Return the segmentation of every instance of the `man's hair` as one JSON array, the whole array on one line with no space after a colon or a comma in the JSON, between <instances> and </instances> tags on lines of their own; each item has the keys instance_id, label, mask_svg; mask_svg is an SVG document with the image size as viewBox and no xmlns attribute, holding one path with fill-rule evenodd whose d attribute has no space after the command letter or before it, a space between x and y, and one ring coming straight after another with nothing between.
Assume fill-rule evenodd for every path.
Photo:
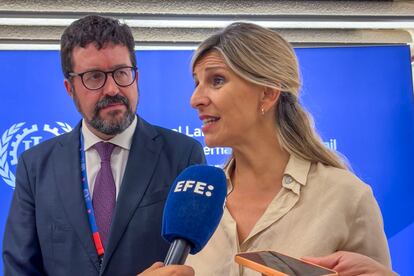
<instances>
[{"instance_id":1,"label":"man's hair","mask_svg":"<svg viewBox=\"0 0 414 276\"><path fill-rule=\"evenodd\" d=\"M62 70L65 78L70 78L69 73L72 72L73 68L72 52L75 47L85 47L92 42L98 50L105 47L109 43L126 46L128 49L132 66L136 66L136 58L134 48L134 39L131 30L127 25L122 23L118 20L113 18L96 15L89 15L73 22L66 28L61 37L61 50L60 48Z\"/></svg>"}]
</instances>

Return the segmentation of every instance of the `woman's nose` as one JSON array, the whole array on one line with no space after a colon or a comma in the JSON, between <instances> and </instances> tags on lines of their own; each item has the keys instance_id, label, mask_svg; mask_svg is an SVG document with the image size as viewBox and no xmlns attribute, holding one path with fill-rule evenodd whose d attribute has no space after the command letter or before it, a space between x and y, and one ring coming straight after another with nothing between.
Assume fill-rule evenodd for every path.
<instances>
[{"instance_id":1,"label":"woman's nose","mask_svg":"<svg viewBox=\"0 0 414 276\"><path fill-rule=\"evenodd\" d=\"M199 85L198 85L193 92L193 93L190 100L190 105L194 108L196 109L202 106L208 105L209 101L209 100L203 88Z\"/></svg>"}]
</instances>

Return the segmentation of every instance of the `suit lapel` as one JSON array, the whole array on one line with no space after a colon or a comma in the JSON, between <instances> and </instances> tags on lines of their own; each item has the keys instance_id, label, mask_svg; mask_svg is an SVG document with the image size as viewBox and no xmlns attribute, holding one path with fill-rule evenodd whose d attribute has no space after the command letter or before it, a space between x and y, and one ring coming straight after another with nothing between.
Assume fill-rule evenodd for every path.
<instances>
[{"instance_id":1,"label":"suit lapel","mask_svg":"<svg viewBox=\"0 0 414 276\"><path fill-rule=\"evenodd\" d=\"M60 144L58 144L53 154L54 162L55 181L60 198L68 219L72 225L88 255L98 270L98 259L95 247L92 240L92 236L89 224L80 180L81 181L79 143L80 123L76 128L64 138Z\"/></svg>"},{"instance_id":2,"label":"suit lapel","mask_svg":"<svg viewBox=\"0 0 414 276\"><path fill-rule=\"evenodd\" d=\"M113 227L111 229L109 242L105 254L103 265L104 270L124 233L128 224L132 217L150 183L151 177L155 169L156 165L162 146L160 142L154 139L158 134L153 127L146 123L137 116L138 120L131 147L122 183L117 201L115 214L112 223Z\"/></svg>"}]
</instances>

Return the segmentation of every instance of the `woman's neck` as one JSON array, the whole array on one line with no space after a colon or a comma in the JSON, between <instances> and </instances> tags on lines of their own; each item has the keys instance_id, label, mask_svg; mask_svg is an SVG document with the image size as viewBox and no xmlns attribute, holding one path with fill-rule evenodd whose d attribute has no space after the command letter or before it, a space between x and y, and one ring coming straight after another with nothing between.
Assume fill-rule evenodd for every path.
<instances>
[{"instance_id":1,"label":"woman's neck","mask_svg":"<svg viewBox=\"0 0 414 276\"><path fill-rule=\"evenodd\" d=\"M242 179L251 179L256 181L236 181L240 183L249 183L256 182L256 188L261 188L257 186L263 186L263 188L269 185L274 185L274 180L278 180L282 178L284 171L289 159L290 154L285 150L281 146L277 139L271 137L274 139L263 139L250 146L239 147L233 149L233 154L235 161L235 166L231 176L232 180L235 179L241 180Z\"/></svg>"}]
</instances>

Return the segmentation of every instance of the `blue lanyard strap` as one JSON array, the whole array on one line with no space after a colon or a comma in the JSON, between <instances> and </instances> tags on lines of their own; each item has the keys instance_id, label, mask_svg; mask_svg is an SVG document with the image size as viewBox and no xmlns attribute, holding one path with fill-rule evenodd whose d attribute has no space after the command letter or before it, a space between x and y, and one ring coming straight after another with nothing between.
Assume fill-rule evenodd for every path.
<instances>
[{"instance_id":1,"label":"blue lanyard strap","mask_svg":"<svg viewBox=\"0 0 414 276\"><path fill-rule=\"evenodd\" d=\"M81 175L81 180L83 193L86 207L88 216L89 223L92 234L95 247L98 255L101 260L104 253L104 249L98 230L96 223L93 207L92 201L89 189L87 176L86 163L84 144L83 136L81 133L80 138L80 153Z\"/></svg>"}]
</instances>

